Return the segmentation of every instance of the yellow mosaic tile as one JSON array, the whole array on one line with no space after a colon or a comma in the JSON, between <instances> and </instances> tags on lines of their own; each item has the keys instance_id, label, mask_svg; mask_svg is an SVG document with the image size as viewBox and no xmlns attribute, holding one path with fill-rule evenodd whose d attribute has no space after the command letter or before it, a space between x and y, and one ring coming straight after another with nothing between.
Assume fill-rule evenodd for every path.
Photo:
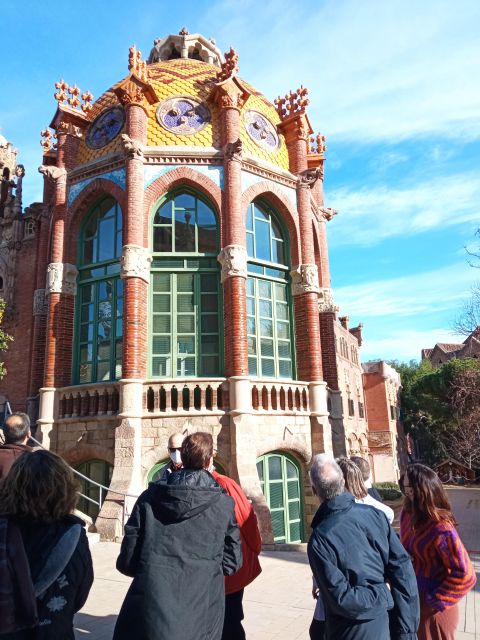
<instances>
[{"instance_id":1,"label":"yellow mosaic tile","mask_svg":"<svg viewBox=\"0 0 480 640\"><path fill-rule=\"evenodd\" d=\"M148 67L150 80L161 102L170 97L182 95L193 97L205 102L212 89L204 81L213 79L218 69L214 66L190 59L186 60L177 59L158 63ZM220 147L221 143L220 131L219 110L215 105L209 104L212 119L201 131L191 135L177 135L167 130L158 124L156 117L157 104L150 106L148 114L147 141L148 146L177 146ZM257 145L249 136L244 126L242 116L241 121L241 138L247 154L264 160L288 170L288 156L283 136L280 136L280 148L272 152ZM273 105L252 87L242 80L243 83L252 93L245 108L256 110L276 125L281 121ZM78 164L83 164L105 156L121 149L121 139L119 134L111 143L101 149L95 150L89 148L83 138L80 144L77 157ZM119 104L113 90L109 90L93 104L89 117L92 122L104 109Z\"/></svg>"}]
</instances>

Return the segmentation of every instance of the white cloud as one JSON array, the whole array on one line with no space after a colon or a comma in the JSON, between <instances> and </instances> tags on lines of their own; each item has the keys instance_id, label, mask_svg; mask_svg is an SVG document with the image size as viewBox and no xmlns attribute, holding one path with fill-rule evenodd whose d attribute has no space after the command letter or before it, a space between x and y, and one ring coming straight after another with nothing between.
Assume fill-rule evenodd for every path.
<instances>
[{"instance_id":1,"label":"white cloud","mask_svg":"<svg viewBox=\"0 0 480 640\"><path fill-rule=\"evenodd\" d=\"M463 263L459 263L428 272L416 273L406 276L345 286L334 289L335 300L340 306L341 311L361 321L371 318L385 318L390 315L395 318L420 317L426 314L439 314L454 307L459 307L464 299L469 296L470 287L478 274Z\"/></svg>"},{"instance_id":2,"label":"white cloud","mask_svg":"<svg viewBox=\"0 0 480 640\"><path fill-rule=\"evenodd\" d=\"M477 79L480 42L478 35L480 4L475 0L459 0L455 3L445 0L361 0L330 0L295 3L279 0L258 4L251 1L235 2L230 0L212 6L207 16L221 46L233 44L240 54L241 74L271 98L303 84L310 88L312 101L310 112L314 123L321 123L321 129L331 137L364 141L393 141L421 135L438 135L468 139L480 138L480 84Z\"/></svg>"},{"instance_id":3,"label":"white cloud","mask_svg":"<svg viewBox=\"0 0 480 640\"><path fill-rule=\"evenodd\" d=\"M331 246L346 245L374 245L390 237L412 235L440 227L446 227L480 220L480 184L477 171L461 174L435 178L427 182L401 188L383 186L353 190L343 187L328 194L328 201L340 212L340 216L332 222L329 235ZM348 229L348 233L336 233L337 223L343 229Z\"/></svg>"}]
</instances>

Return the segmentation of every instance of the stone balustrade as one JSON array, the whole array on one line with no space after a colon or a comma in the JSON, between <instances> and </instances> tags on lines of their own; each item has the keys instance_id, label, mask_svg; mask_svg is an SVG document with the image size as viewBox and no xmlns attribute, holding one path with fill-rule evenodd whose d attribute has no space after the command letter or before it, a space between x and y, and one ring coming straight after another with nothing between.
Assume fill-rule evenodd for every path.
<instances>
[{"instance_id":1,"label":"stone balustrade","mask_svg":"<svg viewBox=\"0 0 480 640\"><path fill-rule=\"evenodd\" d=\"M210 379L188 378L178 379L144 382L144 398L143 405L145 414L167 414L188 412L194 414L203 414L211 412L225 412L229 410L229 398L228 383L224 378Z\"/></svg>"},{"instance_id":2,"label":"stone balustrade","mask_svg":"<svg viewBox=\"0 0 480 640\"><path fill-rule=\"evenodd\" d=\"M279 413L292 412L309 413L309 394L308 383L302 382L271 380L251 380L252 408L255 411L262 411L270 413Z\"/></svg>"},{"instance_id":3,"label":"stone balustrade","mask_svg":"<svg viewBox=\"0 0 480 640\"><path fill-rule=\"evenodd\" d=\"M58 399L58 419L71 418L85 418L99 416L112 416L118 414L119 410L119 384L115 382L108 383L95 383L84 385L79 385L57 389Z\"/></svg>"}]
</instances>

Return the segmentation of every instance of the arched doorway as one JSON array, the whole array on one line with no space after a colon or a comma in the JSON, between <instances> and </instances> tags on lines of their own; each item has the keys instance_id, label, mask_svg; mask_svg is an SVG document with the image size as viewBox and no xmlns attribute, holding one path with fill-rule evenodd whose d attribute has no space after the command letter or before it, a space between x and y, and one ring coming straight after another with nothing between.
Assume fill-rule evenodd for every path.
<instances>
[{"instance_id":1,"label":"arched doorway","mask_svg":"<svg viewBox=\"0 0 480 640\"><path fill-rule=\"evenodd\" d=\"M77 466L76 470L93 481L105 487L109 487L114 466L103 460L97 459L91 459ZM81 477L77 477L80 482L80 492L88 498L81 497L78 504L78 509L93 519L98 515L99 509L98 505L86 498L100 502L100 488L95 484L89 482ZM106 491L101 491L102 503L106 496Z\"/></svg>"},{"instance_id":2,"label":"arched doorway","mask_svg":"<svg viewBox=\"0 0 480 640\"><path fill-rule=\"evenodd\" d=\"M274 543L300 543L304 537L301 493L300 470L297 462L289 454L274 452L260 457L257 461L257 468L260 484L271 513Z\"/></svg>"}]
</instances>

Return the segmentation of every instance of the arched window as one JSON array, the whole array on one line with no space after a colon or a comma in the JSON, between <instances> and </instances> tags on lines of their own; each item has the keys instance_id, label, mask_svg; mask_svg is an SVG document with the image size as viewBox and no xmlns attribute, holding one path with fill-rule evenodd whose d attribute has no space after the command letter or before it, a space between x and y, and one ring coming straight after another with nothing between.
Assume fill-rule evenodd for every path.
<instances>
[{"instance_id":1,"label":"arched window","mask_svg":"<svg viewBox=\"0 0 480 640\"><path fill-rule=\"evenodd\" d=\"M84 222L79 238L79 289L77 299L76 348L75 383L115 380L121 377L122 348L123 283L120 277L120 259L122 248L122 214L118 203L110 196L100 201L91 209Z\"/></svg>"},{"instance_id":2,"label":"arched window","mask_svg":"<svg viewBox=\"0 0 480 640\"><path fill-rule=\"evenodd\" d=\"M274 214L266 205L255 201L248 206L246 226L247 230L248 271L247 288L247 325L249 374L253 376L289 378L293 377L292 331L287 258L288 253L284 236Z\"/></svg>"},{"instance_id":3,"label":"arched window","mask_svg":"<svg viewBox=\"0 0 480 640\"><path fill-rule=\"evenodd\" d=\"M217 258L219 249L216 217L210 205L190 190L181 190L168 195L160 204L153 218L151 242L153 254L151 290L151 377L210 377L221 375L221 291Z\"/></svg>"},{"instance_id":4,"label":"arched window","mask_svg":"<svg viewBox=\"0 0 480 640\"><path fill-rule=\"evenodd\" d=\"M304 536L301 501L300 471L297 463L290 455L274 452L260 457L257 461L257 468L260 484L271 513L274 542L279 543L297 543L302 541Z\"/></svg>"}]
</instances>

